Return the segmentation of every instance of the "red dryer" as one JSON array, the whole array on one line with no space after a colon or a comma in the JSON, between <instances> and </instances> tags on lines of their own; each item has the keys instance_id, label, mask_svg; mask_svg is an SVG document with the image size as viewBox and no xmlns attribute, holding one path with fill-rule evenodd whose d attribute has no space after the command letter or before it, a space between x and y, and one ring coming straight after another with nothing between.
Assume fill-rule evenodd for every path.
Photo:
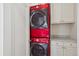
<instances>
[{"instance_id":1,"label":"red dryer","mask_svg":"<svg viewBox=\"0 0 79 59\"><path fill-rule=\"evenodd\" d=\"M30 42L31 40L30 45L30 55L35 56L49 56L50 54L50 4L38 4L40 5L31 6L30 9Z\"/></svg>"}]
</instances>

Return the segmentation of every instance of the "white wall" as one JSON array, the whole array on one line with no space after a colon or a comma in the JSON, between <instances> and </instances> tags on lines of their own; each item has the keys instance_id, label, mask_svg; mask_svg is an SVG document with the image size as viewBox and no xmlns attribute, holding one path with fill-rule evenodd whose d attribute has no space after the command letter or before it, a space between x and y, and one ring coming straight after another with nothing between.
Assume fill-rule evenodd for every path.
<instances>
[{"instance_id":1,"label":"white wall","mask_svg":"<svg viewBox=\"0 0 79 59\"><path fill-rule=\"evenodd\" d=\"M77 4L75 2L74 6L75 4L74 11L74 19L75 23L73 24L71 30L72 28L71 33L71 37L73 40L74 38L77 43Z\"/></svg>"},{"instance_id":2,"label":"white wall","mask_svg":"<svg viewBox=\"0 0 79 59\"><path fill-rule=\"evenodd\" d=\"M3 8L4 16L4 34L3 47L3 55L11 55L11 10L9 4L4 4L4 10Z\"/></svg>"},{"instance_id":3,"label":"white wall","mask_svg":"<svg viewBox=\"0 0 79 59\"><path fill-rule=\"evenodd\" d=\"M13 6L12 4L13 8L12 11L13 9L12 15L12 17L13 15L12 20L14 20L15 28L15 35L14 33L15 37L15 55L24 55L22 56L27 55L29 54L29 53L28 49L29 51L29 44L28 46L29 42L29 14L28 16L29 12L28 14L28 8L27 10L26 4L13 4ZM14 15L15 15L15 16L14 17Z\"/></svg>"},{"instance_id":4,"label":"white wall","mask_svg":"<svg viewBox=\"0 0 79 59\"><path fill-rule=\"evenodd\" d=\"M4 55L3 54L3 5L4 4L0 3L0 56Z\"/></svg>"},{"instance_id":5,"label":"white wall","mask_svg":"<svg viewBox=\"0 0 79 59\"><path fill-rule=\"evenodd\" d=\"M5 35L3 36L5 36L4 41L4 55L11 55L22 56L29 55L29 12L28 14L29 11L27 5L28 4L4 4L4 9L5 13L4 11L5 17L4 21L5 19L4 23L5 21L5 26L4 24L5 28L4 26L5 30L4 31Z\"/></svg>"},{"instance_id":6,"label":"white wall","mask_svg":"<svg viewBox=\"0 0 79 59\"><path fill-rule=\"evenodd\" d=\"M77 55L79 55L79 4L77 4Z\"/></svg>"}]
</instances>

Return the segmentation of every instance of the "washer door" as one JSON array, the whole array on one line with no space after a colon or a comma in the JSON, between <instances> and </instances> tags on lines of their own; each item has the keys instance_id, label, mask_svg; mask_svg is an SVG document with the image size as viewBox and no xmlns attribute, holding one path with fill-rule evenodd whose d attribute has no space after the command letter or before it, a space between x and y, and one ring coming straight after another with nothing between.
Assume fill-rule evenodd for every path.
<instances>
[{"instance_id":1,"label":"washer door","mask_svg":"<svg viewBox=\"0 0 79 59\"><path fill-rule=\"evenodd\" d=\"M46 52L43 46L38 44L34 44L31 48L31 55L34 56L45 56L46 54Z\"/></svg>"},{"instance_id":2,"label":"washer door","mask_svg":"<svg viewBox=\"0 0 79 59\"><path fill-rule=\"evenodd\" d=\"M37 12L33 12L33 14L31 16L31 26L34 27L39 28L37 27L42 27L45 23L46 17L44 13L39 11Z\"/></svg>"}]
</instances>

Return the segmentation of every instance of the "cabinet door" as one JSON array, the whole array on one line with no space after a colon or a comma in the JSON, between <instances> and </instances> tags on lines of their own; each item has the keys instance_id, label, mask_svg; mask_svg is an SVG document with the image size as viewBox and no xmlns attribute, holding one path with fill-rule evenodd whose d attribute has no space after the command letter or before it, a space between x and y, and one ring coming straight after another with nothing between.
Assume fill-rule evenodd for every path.
<instances>
[{"instance_id":1,"label":"cabinet door","mask_svg":"<svg viewBox=\"0 0 79 59\"><path fill-rule=\"evenodd\" d=\"M61 22L73 22L74 21L75 11L75 4L71 3L62 3L61 6Z\"/></svg>"},{"instance_id":2,"label":"cabinet door","mask_svg":"<svg viewBox=\"0 0 79 59\"><path fill-rule=\"evenodd\" d=\"M57 56L63 56L64 55L64 51L63 46L57 46Z\"/></svg>"},{"instance_id":3,"label":"cabinet door","mask_svg":"<svg viewBox=\"0 0 79 59\"><path fill-rule=\"evenodd\" d=\"M60 40L56 39L53 39L55 40L51 40L51 55L54 56L63 56L64 54L63 45L64 47L63 42L63 41L59 39Z\"/></svg>"},{"instance_id":4,"label":"cabinet door","mask_svg":"<svg viewBox=\"0 0 79 59\"><path fill-rule=\"evenodd\" d=\"M61 4L59 3L55 3L57 4L51 4L51 19L52 25L54 23L58 23L60 21L61 17Z\"/></svg>"},{"instance_id":5,"label":"cabinet door","mask_svg":"<svg viewBox=\"0 0 79 59\"><path fill-rule=\"evenodd\" d=\"M57 56L57 47L55 46L51 46L51 56Z\"/></svg>"},{"instance_id":6,"label":"cabinet door","mask_svg":"<svg viewBox=\"0 0 79 59\"><path fill-rule=\"evenodd\" d=\"M77 54L77 43L72 40L68 39L69 40L64 41L64 55L67 56L76 56Z\"/></svg>"},{"instance_id":7,"label":"cabinet door","mask_svg":"<svg viewBox=\"0 0 79 59\"><path fill-rule=\"evenodd\" d=\"M51 22L52 24L59 23L70 23L74 22L75 12L75 4L71 3L54 3L56 4L51 4Z\"/></svg>"},{"instance_id":8,"label":"cabinet door","mask_svg":"<svg viewBox=\"0 0 79 59\"><path fill-rule=\"evenodd\" d=\"M54 56L63 56L64 55L64 51L62 46L51 46L51 55Z\"/></svg>"},{"instance_id":9,"label":"cabinet door","mask_svg":"<svg viewBox=\"0 0 79 59\"><path fill-rule=\"evenodd\" d=\"M75 47L65 47L64 50L64 56L76 56L77 54L77 48Z\"/></svg>"}]
</instances>

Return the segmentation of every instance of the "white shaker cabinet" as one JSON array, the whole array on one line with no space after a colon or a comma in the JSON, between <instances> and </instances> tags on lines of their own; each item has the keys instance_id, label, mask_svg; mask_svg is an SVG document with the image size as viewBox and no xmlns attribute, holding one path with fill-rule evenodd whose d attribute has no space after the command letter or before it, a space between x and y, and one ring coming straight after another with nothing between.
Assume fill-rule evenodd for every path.
<instances>
[{"instance_id":1,"label":"white shaker cabinet","mask_svg":"<svg viewBox=\"0 0 79 59\"><path fill-rule=\"evenodd\" d=\"M52 24L61 23L74 23L74 21L75 15L74 17L75 13L75 4L71 3L54 3L56 4L51 4L51 22Z\"/></svg>"},{"instance_id":2,"label":"white shaker cabinet","mask_svg":"<svg viewBox=\"0 0 79 59\"><path fill-rule=\"evenodd\" d=\"M52 24L55 23L59 22L61 17L61 4L51 4L51 22Z\"/></svg>"},{"instance_id":3,"label":"white shaker cabinet","mask_svg":"<svg viewBox=\"0 0 79 59\"><path fill-rule=\"evenodd\" d=\"M63 42L63 41L59 39L60 40L54 39L56 40L51 40L51 56L63 56L64 55Z\"/></svg>"},{"instance_id":4,"label":"white shaker cabinet","mask_svg":"<svg viewBox=\"0 0 79 59\"><path fill-rule=\"evenodd\" d=\"M65 41L64 39L64 56L76 56L77 54L77 46L76 42L73 41L75 40L67 40Z\"/></svg>"},{"instance_id":5,"label":"white shaker cabinet","mask_svg":"<svg viewBox=\"0 0 79 59\"><path fill-rule=\"evenodd\" d=\"M51 56L63 56L64 54L63 46L56 46L52 45L51 48Z\"/></svg>"},{"instance_id":6,"label":"white shaker cabinet","mask_svg":"<svg viewBox=\"0 0 79 59\"><path fill-rule=\"evenodd\" d=\"M73 42L73 40L67 40L66 38L66 41L63 37L64 40L60 40L59 38L59 40L57 39L51 40L51 56L76 56L77 55L77 51L76 42Z\"/></svg>"},{"instance_id":7,"label":"white shaker cabinet","mask_svg":"<svg viewBox=\"0 0 79 59\"><path fill-rule=\"evenodd\" d=\"M61 45L57 44L59 45L51 45L51 55L54 56L76 56L77 54L76 49L77 51L77 48L72 46L65 46L63 45L65 44Z\"/></svg>"},{"instance_id":8,"label":"white shaker cabinet","mask_svg":"<svg viewBox=\"0 0 79 59\"><path fill-rule=\"evenodd\" d=\"M77 54L75 51L78 49L75 47L64 47L64 56L76 56Z\"/></svg>"}]
</instances>

